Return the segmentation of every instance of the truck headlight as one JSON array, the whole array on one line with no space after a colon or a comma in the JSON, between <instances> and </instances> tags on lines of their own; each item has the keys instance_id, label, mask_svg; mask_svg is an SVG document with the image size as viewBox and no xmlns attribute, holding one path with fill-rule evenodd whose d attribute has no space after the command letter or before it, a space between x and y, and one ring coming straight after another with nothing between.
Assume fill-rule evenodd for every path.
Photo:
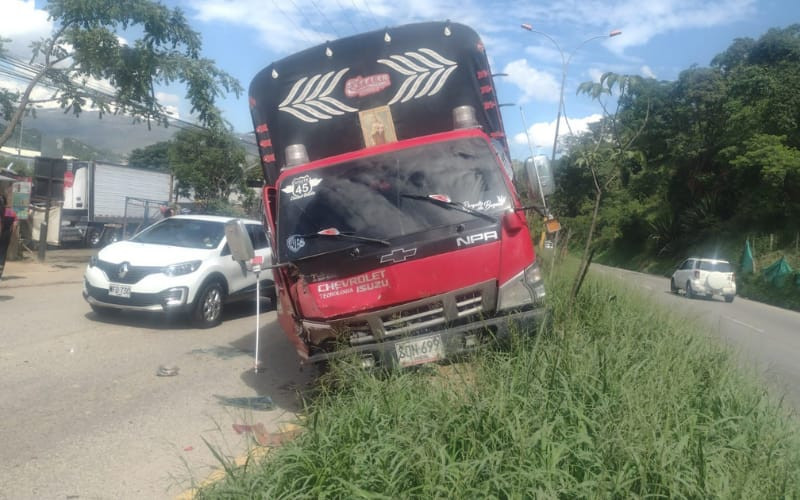
<instances>
[{"instance_id":1,"label":"truck headlight","mask_svg":"<svg viewBox=\"0 0 800 500\"><path fill-rule=\"evenodd\" d=\"M543 303L546 296L545 289L540 267L538 263L534 263L499 287L498 296L498 310L529 307L535 304Z\"/></svg>"},{"instance_id":2,"label":"truck headlight","mask_svg":"<svg viewBox=\"0 0 800 500\"><path fill-rule=\"evenodd\" d=\"M197 270L203 261L197 260L192 261L174 264L163 268L162 272L168 276L177 276L191 273Z\"/></svg>"}]
</instances>

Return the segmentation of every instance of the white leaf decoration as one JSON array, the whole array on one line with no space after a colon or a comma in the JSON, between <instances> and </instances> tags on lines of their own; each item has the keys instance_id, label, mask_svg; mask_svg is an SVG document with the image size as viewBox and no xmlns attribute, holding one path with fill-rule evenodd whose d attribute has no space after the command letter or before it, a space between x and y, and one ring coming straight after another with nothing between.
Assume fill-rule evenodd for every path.
<instances>
[{"instance_id":1,"label":"white leaf decoration","mask_svg":"<svg viewBox=\"0 0 800 500\"><path fill-rule=\"evenodd\" d=\"M397 92L387 104L391 105L397 102L406 102L410 100L437 94L443 87L449 77L457 67L457 63L448 59L428 48L421 48L416 51L407 52L402 55L393 55L388 59L378 59L378 63L386 65L399 73L408 77L401 85Z\"/></svg>"},{"instance_id":2,"label":"white leaf decoration","mask_svg":"<svg viewBox=\"0 0 800 500\"><path fill-rule=\"evenodd\" d=\"M358 110L347 105L334 98L329 96L338 83L349 68L345 68L336 72L331 71L323 75L317 74L310 78L304 77L296 82L285 99L279 104L278 108L307 123L314 123L320 120L326 120L346 112L354 112Z\"/></svg>"}]
</instances>

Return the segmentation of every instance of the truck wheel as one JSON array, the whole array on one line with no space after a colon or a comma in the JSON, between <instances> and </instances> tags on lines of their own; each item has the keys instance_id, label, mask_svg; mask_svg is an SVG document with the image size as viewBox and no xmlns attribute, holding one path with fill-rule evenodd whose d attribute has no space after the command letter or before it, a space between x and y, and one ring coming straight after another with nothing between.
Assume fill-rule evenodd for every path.
<instances>
[{"instance_id":1,"label":"truck wheel","mask_svg":"<svg viewBox=\"0 0 800 500\"><path fill-rule=\"evenodd\" d=\"M101 246L102 240L102 230L92 227L87 229L86 241L86 245L91 248L97 248Z\"/></svg>"},{"instance_id":2,"label":"truck wheel","mask_svg":"<svg viewBox=\"0 0 800 500\"><path fill-rule=\"evenodd\" d=\"M121 238L120 231L116 229L111 229L111 230L107 232L105 239L105 244L107 245L120 241Z\"/></svg>"},{"instance_id":3,"label":"truck wheel","mask_svg":"<svg viewBox=\"0 0 800 500\"><path fill-rule=\"evenodd\" d=\"M192 318L195 325L201 328L210 328L219 324L221 319L225 294L222 286L219 281L212 281L205 286L199 295L195 298L195 305Z\"/></svg>"},{"instance_id":4,"label":"truck wheel","mask_svg":"<svg viewBox=\"0 0 800 500\"><path fill-rule=\"evenodd\" d=\"M726 295L725 294L724 299L727 303L729 303L733 302L735 296L733 295Z\"/></svg>"}]
</instances>

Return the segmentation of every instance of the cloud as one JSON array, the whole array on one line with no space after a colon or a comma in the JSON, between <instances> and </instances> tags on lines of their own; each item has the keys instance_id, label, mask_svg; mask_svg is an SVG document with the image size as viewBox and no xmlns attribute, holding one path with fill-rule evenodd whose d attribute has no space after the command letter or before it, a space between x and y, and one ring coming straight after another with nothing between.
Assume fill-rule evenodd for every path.
<instances>
[{"instance_id":1,"label":"cloud","mask_svg":"<svg viewBox=\"0 0 800 500\"><path fill-rule=\"evenodd\" d=\"M179 95L163 92L156 92L156 99L166 108L166 112L171 118L178 119L181 117L180 108L181 104L186 104Z\"/></svg>"},{"instance_id":2,"label":"cloud","mask_svg":"<svg viewBox=\"0 0 800 500\"><path fill-rule=\"evenodd\" d=\"M538 122L529 127L528 132L531 144L536 153L550 155L555 135L556 121L554 120L549 122ZM580 118L568 118L562 117L559 128L559 142L571 129L572 133L578 135L589 130L589 124L600 121L603 115L597 114L593 114L588 116ZM513 138L513 143L520 145L528 145L528 138L524 132L516 134Z\"/></svg>"},{"instance_id":3,"label":"cloud","mask_svg":"<svg viewBox=\"0 0 800 500\"><path fill-rule=\"evenodd\" d=\"M0 17L0 36L12 40L5 46L11 55L28 60L30 54L29 44L50 34L53 25L48 19L48 13L43 10L36 10L34 0L2 0L0 9L2 13Z\"/></svg>"},{"instance_id":4,"label":"cloud","mask_svg":"<svg viewBox=\"0 0 800 500\"><path fill-rule=\"evenodd\" d=\"M646 44L654 37L679 30L707 28L727 24L744 19L756 12L756 0L712 0L708 1L682 0L653 0L646 2L635 0L627 0L611 7L604 3L594 1L588 2L572 0L583 9L597 8L591 15L597 15L600 21L599 25L610 29L622 29L623 35L603 42L609 50L618 54L623 53L627 48Z\"/></svg>"},{"instance_id":5,"label":"cloud","mask_svg":"<svg viewBox=\"0 0 800 500\"><path fill-rule=\"evenodd\" d=\"M640 71L642 75L643 76L647 78L657 78L656 74L653 71L648 65L643 65L640 70Z\"/></svg>"},{"instance_id":6,"label":"cloud","mask_svg":"<svg viewBox=\"0 0 800 500\"><path fill-rule=\"evenodd\" d=\"M507 81L522 89L523 95L518 102L522 103L534 100L552 102L558 102L560 93L560 84L552 74L540 71L529 66L527 60L523 59L519 59L509 63L504 67L503 72L508 74Z\"/></svg>"}]
</instances>

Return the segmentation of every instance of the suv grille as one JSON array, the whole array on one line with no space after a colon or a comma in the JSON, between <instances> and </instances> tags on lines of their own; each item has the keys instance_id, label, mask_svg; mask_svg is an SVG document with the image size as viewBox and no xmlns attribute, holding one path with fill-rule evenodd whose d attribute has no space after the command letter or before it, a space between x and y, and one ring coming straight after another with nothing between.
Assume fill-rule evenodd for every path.
<instances>
[{"instance_id":1,"label":"suv grille","mask_svg":"<svg viewBox=\"0 0 800 500\"><path fill-rule=\"evenodd\" d=\"M97 265L107 276L109 280L116 283L131 284L135 284L148 275L162 273L162 268L153 266L133 266L128 263L127 270L123 277L120 277L120 271L123 263L111 263L106 261L98 260Z\"/></svg>"}]
</instances>

